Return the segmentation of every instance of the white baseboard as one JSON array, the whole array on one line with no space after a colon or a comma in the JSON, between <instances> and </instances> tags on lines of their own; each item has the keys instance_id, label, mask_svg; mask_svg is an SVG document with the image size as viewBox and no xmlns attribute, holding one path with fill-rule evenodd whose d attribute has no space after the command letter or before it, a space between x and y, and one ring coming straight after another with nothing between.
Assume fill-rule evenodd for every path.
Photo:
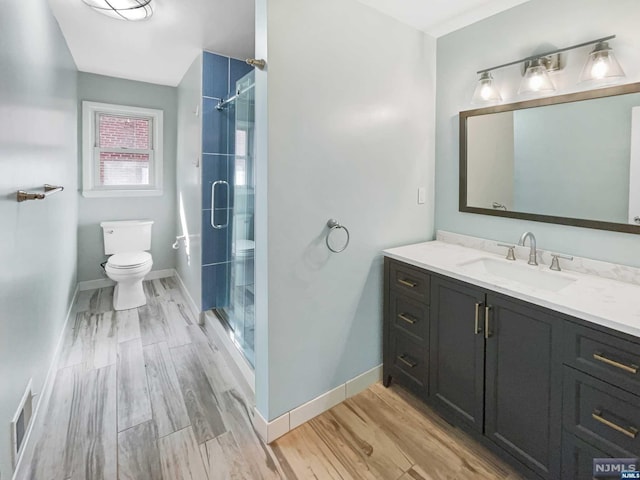
<instances>
[{"instance_id":1,"label":"white baseboard","mask_svg":"<svg viewBox=\"0 0 640 480\"><path fill-rule=\"evenodd\" d=\"M82 281L78 283L78 287L79 291L84 291L107 287L115 285L114 281L108 278L104 278L100 279L86 281ZM176 275L176 271L173 269L164 269L160 270L152 270L149 274L145 276L145 280L151 280L170 277Z\"/></svg>"},{"instance_id":2,"label":"white baseboard","mask_svg":"<svg viewBox=\"0 0 640 480\"><path fill-rule=\"evenodd\" d=\"M17 459L12 479L15 480L25 476L26 472L22 472L23 466L23 460L28 452L32 452L36 445L31 445L31 437L37 438L34 432L42 434L43 425L38 424L40 411L45 411L50 399L57 371L60 356L64 343L65 335L70 324L69 320L72 315L79 291L79 285L77 285L68 308L66 317L54 351L53 357L44 382L41 392L36 395L37 400L30 423L24 438L24 446L19 457Z\"/></svg>"},{"instance_id":3,"label":"white baseboard","mask_svg":"<svg viewBox=\"0 0 640 480\"><path fill-rule=\"evenodd\" d=\"M382 365L378 365L370 370L346 382L346 398L352 397L365 390L370 386L382 380L383 374Z\"/></svg>"},{"instance_id":4,"label":"white baseboard","mask_svg":"<svg viewBox=\"0 0 640 480\"><path fill-rule=\"evenodd\" d=\"M294 429L344 401L346 398L346 383L335 388L294 409L289 412L290 416L290 429Z\"/></svg>"},{"instance_id":5,"label":"white baseboard","mask_svg":"<svg viewBox=\"0 0 640 480\"><path fill-rule=\"evenodd\" d=\"M145 280L152 280L164 278L172 277L176 275L176 273L175 269L171 268L169 269L153 270L148 274L145 276Z\"/></svg>"},{"instance_id":6,"label":"white baseboard","mask_svg":"<svg viewBox=\"0 0 640 480\"><path fill-rule=\"evenodd\" d=\"M190 309L191 308L192 312L196 319L200 319L199 318L201 312L200 307L194 300L187 288L186 285L177 270L174 270L174 274L181 292L189 304Z\"/></svg>"},{"instance_id":7,"label":"white baseboard","mask_svg":"<svg viewBox=\"0 0 640 480\"><path fill-rule=\"evenodd\" d=\"M266 443L270 443L294 429L360 392L382 379L382 364L364 373L327 392L269 422L256 409L253 415L253 421L256 431Z\"/></svg>"},{"instance_id":8,"label":"white baseboard","mask_svg":"<svg viewBox=\"0 0 640 480\"><path fill-rule=\"evenodd\" d=\"M259 436L267 443L270 443L284 435L291 430L290 423L290 414L288 412L281 416L270 422L267 422L255 408L252 420L254 427Z\"/></svg>"}]
</instances>

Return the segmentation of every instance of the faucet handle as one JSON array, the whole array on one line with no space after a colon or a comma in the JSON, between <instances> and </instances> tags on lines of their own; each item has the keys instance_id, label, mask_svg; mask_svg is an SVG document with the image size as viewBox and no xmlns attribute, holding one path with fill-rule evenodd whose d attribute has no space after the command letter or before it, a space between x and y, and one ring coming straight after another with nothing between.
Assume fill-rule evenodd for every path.
<instances>
[{"instance_id":1,"label":"faucet handle","mask_svg":"<svg viewBox=\"0 0 640 480\"><path fill-rule=\"evenodd\" d=\"M496 245L508 248L508 250L506 258L508 260L514 261L516 260L515 253L515 245L506 244L500 243Z\"/></svg>"},{"instance_id":2,"label":"faucet handle","mask_svg":"<svg viewBox=\"0 0 640 480\"><path fill-rule=\"evenodd\" d=\"M552 261L550 267L551 270L557 271L561 271L559 260L561 258L566 260L573 261L573 256L569 256L556 253L549 253L552 257Z\"/></svg>"}]
</instances>

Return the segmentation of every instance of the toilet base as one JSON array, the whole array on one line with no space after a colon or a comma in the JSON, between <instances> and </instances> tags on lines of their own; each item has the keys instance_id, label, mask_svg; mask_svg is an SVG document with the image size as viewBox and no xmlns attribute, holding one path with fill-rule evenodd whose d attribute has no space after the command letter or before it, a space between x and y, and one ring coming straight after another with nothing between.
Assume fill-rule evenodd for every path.
<instances>
[{"instance_id":1,"label":"toilet base","mask_svg":"<svg viewBox=\"0 0 640 480\"><path fill-rule=\"evenodd\" d=\"M147 302L143 287L142 279L131 282L118 282L116 285L114 290L113 305L115 311L131 309L146 305Z\"/></svg>"}]
</instances>

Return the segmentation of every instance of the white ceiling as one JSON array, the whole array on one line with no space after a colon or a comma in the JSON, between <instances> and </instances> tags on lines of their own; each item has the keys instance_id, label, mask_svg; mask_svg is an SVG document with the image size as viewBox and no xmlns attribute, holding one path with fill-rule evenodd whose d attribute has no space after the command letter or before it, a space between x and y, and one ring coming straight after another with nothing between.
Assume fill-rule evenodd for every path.
<instances>
[{"instance_id":1,"label":"white ceiling","mask_svg":"<svg viewBox=\"0 0 640 480\"><path fill-rule=\"evenodd\" d=\"M244 59L253 57L254 47L254 0L153 0L154 14L149 20L138 22L127 22L110 18L94 11L80 0L48 0L58 21L79 71L88 72L172 86L176 86L199 52L203 49L235 58Z\"/></svg>"},{"instance_id":2,"label":"white ceiling","mask_svg":"<svg viewBox=\"0 0 640 480\"><path fill-rule=\"evenodd\" d=\"M176 86L194 59L202 49L241 59L253 57L254 47L254 0L153 0L154 14L148 21L130 22L113 19L95 12L80 0L48 0L61 28L79 70L94 73L172 86ZM448 33L522 3L529 0L357 0L367 5L435 37Z\"/></svg>"},{"instance_id":3,"label":"white ceiling","mask_svg":"<svg viewBox=\"0 0 640 480\"><path fill-rule=\"evenodd\" d=\"M530 0L357 0L402 22L436 37L441 36L523 3Z\"/></svg>"}]
</instances>

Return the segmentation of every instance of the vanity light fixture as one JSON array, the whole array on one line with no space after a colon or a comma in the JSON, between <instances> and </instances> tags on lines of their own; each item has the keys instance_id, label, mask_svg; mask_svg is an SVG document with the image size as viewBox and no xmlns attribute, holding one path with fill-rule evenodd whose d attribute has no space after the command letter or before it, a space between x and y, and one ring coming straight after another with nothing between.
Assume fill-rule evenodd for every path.
<instances>
[{"instance_id":1,"label":"vanity light fixture","mask_svg":"<svg viewBox=\"0 0 640 480\"><path fill-rule=\"evenodd\" d=\"M490 72L481 72L478 81L478 83L473 94L472 103L479 104L490 102L500 102L502 99L494 80Z\"/></svg>"},{"instance_id":2,"label":"vanity light fixture","mask_svg":"<svg viewBox=\"0 0 640 480\"><path fill-rule=\"evenodd\" d=\"M581 74L579 82L596 81L600 83L608 82L614 82L625 77L625 73L616 58L614 53L606 41L601 41L596 44L594 49L589 55Z\"/></svg>"},{"instance_id":3,"label":"vanity light fixture","mask_svg":"<svg viewBox=\"0 0 640 480\"><path fill-rule=\"evenodd\" d=\"M547 68L540 57L530 62L530 64L526 69L517 94L528 94L543 93L555 91L555 87L549 76Z\"/></svg>"},{"instance_id":4,"label":"vanity light fixture","mask_svg":"<svg viewBox=\"0 0 640 480\"><path fill-rule=\"evenodd\" d=\"M135 21L145 20L151 17L153 13L151 5L151 0L81 0L86 4L98 12L113 18L122 20Z\"/></svg>"},{"instance_id":5,"label":"vanity light fixture","mask_svg":"<svg viewBox=\"0 0 640 480\"><path fill-rule=\"evenodd\" d=\"M580 76L580 82L592 81L596 83L611 83L626 76L609 45L608 41L614 39L616 35L612 35L563 48L557 49L478 71L479 79L473 95L472 104L501 102L501 97L496 87L495 81L491 73L496 70L515 65L523 65L523 78L517 93L525 95L547 93L555 91L555 87L549 75L549 71L561 70L560 53L591 45L596 45L590 54Z\"/></svg>"}]
</instances>

